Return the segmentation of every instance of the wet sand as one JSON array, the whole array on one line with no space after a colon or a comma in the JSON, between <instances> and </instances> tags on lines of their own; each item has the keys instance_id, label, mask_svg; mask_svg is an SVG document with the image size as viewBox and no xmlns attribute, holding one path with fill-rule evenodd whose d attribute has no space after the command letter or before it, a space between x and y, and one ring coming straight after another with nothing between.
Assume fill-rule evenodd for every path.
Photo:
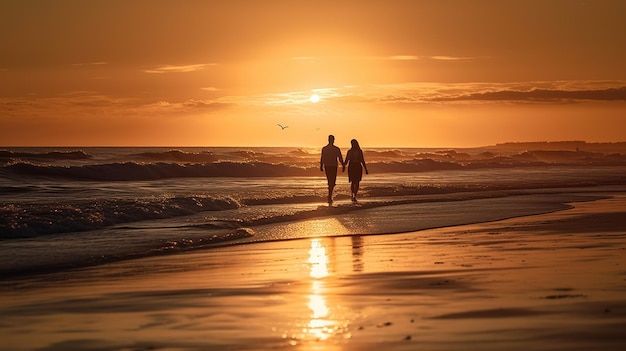
<instances>
[{"instance_id":1,"label":"wet sand","mask_svg":"<svg viewBox=\"0 0 626 351\"><path fill-rule=\"evenodd\" d=\"M626 345L626 194L617 194L609 199L573 204L574 208L553 213L478 224L390 235L306 239L244 245L114 263L63 273L0 281L0 350L94 351L101 350L524 350L623 350Z\"/></svg>"}]
</instances>

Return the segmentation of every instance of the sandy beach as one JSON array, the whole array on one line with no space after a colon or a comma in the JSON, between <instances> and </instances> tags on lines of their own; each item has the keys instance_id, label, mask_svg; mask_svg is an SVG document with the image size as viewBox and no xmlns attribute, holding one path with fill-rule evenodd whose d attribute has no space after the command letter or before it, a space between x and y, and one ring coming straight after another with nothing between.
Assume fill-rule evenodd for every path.
<instances>
[{"instance_id":1,"label":"sandy beach","mask_svg":"<svg viewBox=\"0 0 626 351\"><path fill-rule=\"evenodd\" d=\"M572 351L626 351L626 24L626 0L528 0L244 1L0 0L0 299L0 351Z\"/></svg>"},{"instance_id":2,"label":"sandy beach","mask_svg":"<svg viewBox=\"0 0 626 351\"><path fill-rule=\"evenodd\" d=\"M575 203L567 210L494 222L427 230L404 234L306 239L252 244L118 262L83 269L0 282L1 350L91 351L106 350L503 350L623 350L626 344L626 195L617 192L607 199Z\"/></svg>"}]
</instances>

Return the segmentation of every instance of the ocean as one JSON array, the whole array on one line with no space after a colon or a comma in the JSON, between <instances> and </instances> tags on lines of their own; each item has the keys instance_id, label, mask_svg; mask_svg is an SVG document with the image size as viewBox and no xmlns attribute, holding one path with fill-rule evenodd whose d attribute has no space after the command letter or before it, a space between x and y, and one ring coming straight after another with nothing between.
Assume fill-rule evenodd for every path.
<instances>
[{"instance_id":1,"label":"ocean","mask_svg":"<svg viewBox=\"0 0 626 351\"><path fill-rule=\"evenodd\" d=\"M347 173L339 173L333 206L326 204L326 180L319 168L320 148L236 148L232 147L186 148L111 147L107 148L0 148L0 274L9 277L77 268L114 261L169 254L263 241L296 239L307 237L389 234L455 225L490 221L565 209L568 202L591 200L626 185L626 153L585 144L583 148L560 149L548 144L504 144L490 147L461 149L377 148L364 150L370 174L363 177L358 204L351 203Z\"/></svg>"}]
</instances>

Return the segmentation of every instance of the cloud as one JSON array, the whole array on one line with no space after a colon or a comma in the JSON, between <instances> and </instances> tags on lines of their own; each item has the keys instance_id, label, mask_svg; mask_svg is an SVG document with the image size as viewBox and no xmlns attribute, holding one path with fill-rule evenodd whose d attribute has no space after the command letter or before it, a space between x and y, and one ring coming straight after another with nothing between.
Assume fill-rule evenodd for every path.
<instances>
[{"instance_id":1,"label":"cloud","mask_svg":"<svg viewBox=\"0 0 626 351\"><path fill-rule=\"evenodd\" d=\"M160 101L140 106L134 109L135 112L144 114L148 113L152 114L157 113L185 113L201 111L211 111L224 108L230 105L229 103L213 100L196 100L190 99L183 101L176 102L164 101Z\"/></svg>"},{"instance_id":2,"label":"cloud","mask_svg":"<svg viewBox=\"0 0 626 351\"><path fill-rule=\"evenodd\" d=\"M334 94L335 101L406 105L415 104L434 104L471 102L490 103L504 102L513 103L517 102L534 103L558 103L582 101L626 101L626 81L537 81L535 82L518 82L496 83L477 82L461 83L421 83L413 82L397 84L359 86L337 89Z\"/></svg>"},{"instance_id":3,"label":"cloud","mask_svg":"<svg viewBox=\"0 0 626 351\"><path fill-rule=\"evenodd\" d=\"M29 97L0 99L0 111L4 108L11 116L34 117L41 118L59 116L80 116L125 113L139 104L136 100L109 96L91 91L72 91L53 97Z\"/></svg>"},{"instance_id":4,"label":"cloud","mask_svg":"<svg viewBox=\"0 0 626 351\"><path fill-rule=\"evenodd\" d=\"M201 89L201 90L213 92L220 91L220 89L215 87L204 87L202 88Z\"/></svg>"},{"instance_id":5,"label":"cloud","mask_svg":"<svg viewBox=\"0 0 626 351\"><path fill-rule=\"evenodd\" d=\"M488 57L476 57L458 56L436 55L431 56L419 55L394 55L390 56L381 56L369 57L369 59L381 60L396 61L409 61L426 60L430 60L446 62L465 62L472 61L480 59L484 59Z\"/></svg>"},{"instance_id":6,"label":"cloud","mask_svg":"<svg viewBox=\"0 0 626 351\"><path fill-rule=\"evenodd\" d=\"M91 66L106 65L109 63L105 61L98 61L98 62L80 63L75 63L71 65L73 66Z\"/></svg>"},{"instance_id":7,"label":"cloud","mask_svg":"<svg viewBox=\"0 0 626 351\"><path fill-rule=\"evenodd\" d=\"M418 56L408 55L393 55L395 56L390 56L386 58L389 60L403 61L418 60L419 58Z\"/></svg>"},{"instance_id":8,"label":"cloud","mask_svg":"<svg viewBox=\"0 0 626 351\"><path fill-rule=\"evenodd\" d=\"M70 91L56 97L22 98L0 98L0 117L4 115L13 117L18 116L43 117L66 116L122 116L139 115L143 116L155 114L177 114L209 112L228 107L232 103L218 100L197 100L191 99L180 101L149 101L138 99L113 97L93 91Z\"/></svg>"},{"instance_id":9,"label":"cloud","mask_svg":"<svg viewBox=\"0 0 626 351\"><path fill-rule=\"evenodd\" d=\"M362 60L385 61L407 61L430 60L445 62L466 62L490 58L485 56L476 57L462 56L434 55L429 56L427 55L410 55L403 54L399 55L377 56L316 56L318 57L310 56L302 56L292 57L293 60L304 61L327 60L333 59L352 60Z\"/></svg>"},{"instance_id":10,"label":"cloud","mask_svg":"<svg viewBox=\"0 0 626 351\"><path fill-rule=\"evenodd\" d=\"M466 57L446 56L431 56L427 58L429 58L433 60L442 61L469 61L477 59L478 58L472 57Z\"/></svg>"},{"instance_id":11,"label":"cloud","mask_svg":"<svg viewBox=\"0 0 626 351\"><path fill-rule=\"evenodd\" d=\"M243 96L229 96L218 99L221 102L226 102L239 105L264 106L278 106L311 105L310 97L314 93L319 96L321 103L341 97L342 96L338 92L346 89L345 87L343 88L318 88L309 90L255 95Z\"/></svg>"},{"instance_id":12,"label":"cloud","mask_svg":"<svg viewBox=\"0 0 626 351\"><path fill-rule=\"evenodd\" d=\"M143 70L144 73L158 74L167 73L182 73L198 71L203 69L209 66L213 66L217 64L209 63L211 64L203 64L181 65L171 65L161 66L153 69Z\"/></svg>"},{"instance_id":13,"label":"cloud","mask_svg":"<svg viewBox=\"0 0 626 351\"><path fill-rule=\"evenodd\" d=\"M236 105L285 107L310 105L310 96L313 92L319 95L322 101L316 107L345 104L415 105L457 103L538 103L551 104L582 101L626 101L626 81L537 81L527 82L490 83L485 82L451 83L414 82L395 84L354 85L330 88L257 95L239 96L229 96L218 99L221 102Z\"/></svg>"},{"instance_id":14,"label":"cloud","mask_svg":"<svg viewBox=\"0 0 626 351\"><path fill-rule=\"evenodd\" d=\"M569 90L533 89L525 91L515 90L499 90L458 95L454 96L432 98L428 101L439 102L464 101L518 101L541 102L556 102L580 100L611 101L626 101L626 87L614 88L596 90Z\"/></svg>"},{"instance_id":15,"label":"cloud","mask_svg":"<svg viewBox=\"0 0 626 351\"><path fill-rule=\"evenodd\" d=\"M216 101L212 101L196 100L190 99L180 103L180 107L181 106L188 109L212 109L224 107L228 104Z\"/></svg>"}]
</instances>

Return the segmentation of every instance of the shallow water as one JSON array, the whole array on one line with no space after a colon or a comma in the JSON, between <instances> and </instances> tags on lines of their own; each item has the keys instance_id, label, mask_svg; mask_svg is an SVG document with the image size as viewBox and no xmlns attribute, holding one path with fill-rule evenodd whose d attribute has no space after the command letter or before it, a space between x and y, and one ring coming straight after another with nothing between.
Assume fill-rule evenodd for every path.
<instances>
[{"instance_id":1,"label":"shallow water","mask_svg":"<svg viewBox=\"0 0 626 351\"><path fill-rule=\"evenodd\" d=\"M5 348L12 350L244 350L447 350L472 349L491 350L514 349L547 350L591 349L622 350L625 341L626 311L623 299L624 233L624 194L612 199L576 205L575 210L503 221L395 235L310 238L252 245L220 247L209 251L148 258L0 282L2 321ZM295 225L310 222L305 233L328 230L343 217L334 216L291 223ZM550 195L566 199L555 193L524 196L514 203L550 203ZM612 230L607 232L597 219L607 220ZM504 203L494 198L492 209ZM391 206L381 210L390 214Z\"/></svg>"},{"instance_id":2,"label":"shallow water","mask_svg":"<svg viewBox=\"0 0 626 351\"><path fill-rule=\"evenodd\" d=\"M71 149L18 148L0 151L0 273L12 274L77 267L115 260L254 241L285 240L300 237L392 233L492 220L562 209L565 202L587 199L570 195L566 197L557 194L591 188L599 192L626 184L626 158L618 154L579 152L496 152L477 149L455 151L434 149L383 149L365 150L370 172L362 181L359 204L350 204L347 174L339 174L334 206L325 205L326 181L318 166L319 150L284 148L190 148L178 150L163 148L93 148Z\"/></svg>"}]
</instances>

